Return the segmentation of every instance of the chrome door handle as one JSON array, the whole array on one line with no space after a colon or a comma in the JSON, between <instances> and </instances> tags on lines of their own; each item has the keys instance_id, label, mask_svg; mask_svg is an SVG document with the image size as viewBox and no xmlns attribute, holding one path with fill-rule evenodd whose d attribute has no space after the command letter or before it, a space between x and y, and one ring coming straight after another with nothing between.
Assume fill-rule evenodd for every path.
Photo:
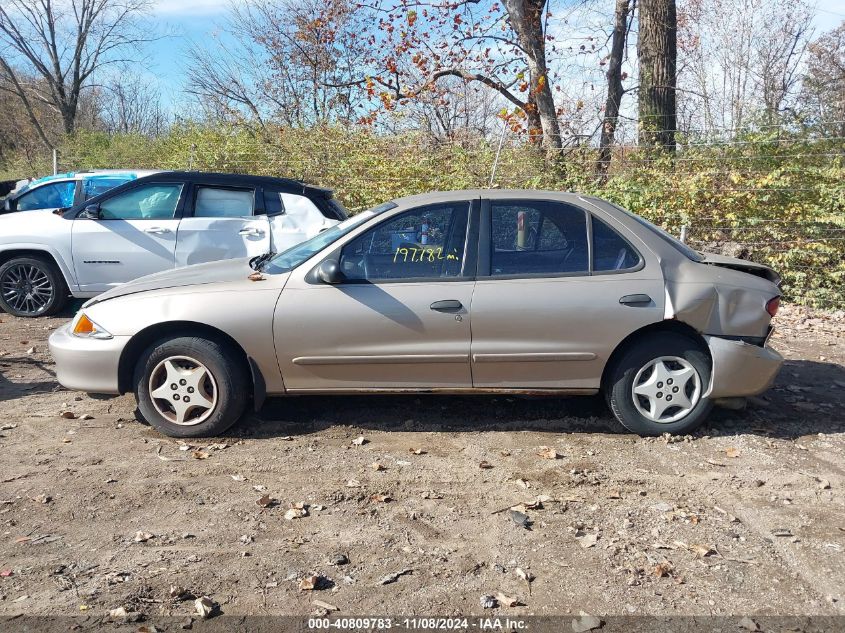
<instances>
[{"instance_id":1,"label":"chrome door handle","mask_svg":"<svg viewBox=\"0 0 845 633\"><path fill-rule=\"evenodd\" d=\"M150 227L144 230L144 232L154 234L162 234L169 233L171 230L165 227L161 227L153 226L155 227Z\"/></svg>"},{"instance_id":2,"label":"chrome door handle","mask_svg":"<svg viewBox=\"0 0 845 633\"><path fill-rule=\"evenodd\" d=\"M263 230L255 228L245 228L238 231L239 235L257 236L261 236L265 233Z\"/></svg>"},{"instance_id":3,"label":"chrome door handle","mask_svg":"<svg viewBox=\"0 0 845 633\"><path fill-rule=\"evenodd\" d=\"M442 300L433 302L430 306L430 309L434 311L447 312L455 312L460 310L464 307L461 302L457 300Z\"/></svg>"}]
</instances>

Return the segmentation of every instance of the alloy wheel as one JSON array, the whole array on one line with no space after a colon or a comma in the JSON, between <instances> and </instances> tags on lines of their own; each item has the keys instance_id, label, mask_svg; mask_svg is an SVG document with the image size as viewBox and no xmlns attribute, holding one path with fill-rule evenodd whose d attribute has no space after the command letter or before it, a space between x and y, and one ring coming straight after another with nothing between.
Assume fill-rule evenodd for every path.
<instances>
[{"instance_id":1,"label":"alloy wheel","mask_svg":"<svg viewBox=\"0 0 845 633\"><path fill-rule=\"evenodd\" d=\"M149 392L152 403L157 412L171 423L187 426L199 424L208 418L214 411L218 400L218 390L213 376L206 366L196 359L186 356L171 356L159 362L150 374L149 383Z\"/></svg>"},{"instance_id":2,"label":"alloy wheel","mask_svg":"<svg viewBox=\"0 0 845 633\"><path fill-rule=\"evenodd\" d=\"M29 316L34 316L46 311L54 296L55 290L46 272L40 267L34 264L26 263L20 263L11 266L4 273L0 283L0 291L6 304L19 313Z\"/></svg>"},{"instance_id":3,"label":"alloy wheel","mask_svg":"<svg viewBox=\"0 0 845 633\"><path fill-rule=\"evenodd\" d=\"M663 356L650 361L638 371L634 379L632 389L632 398L637 411L647 419L662 424L676 422L691 413L701 398L701 379L696 369L684 358L673 356Z\"/></svg>"}]
</instances>

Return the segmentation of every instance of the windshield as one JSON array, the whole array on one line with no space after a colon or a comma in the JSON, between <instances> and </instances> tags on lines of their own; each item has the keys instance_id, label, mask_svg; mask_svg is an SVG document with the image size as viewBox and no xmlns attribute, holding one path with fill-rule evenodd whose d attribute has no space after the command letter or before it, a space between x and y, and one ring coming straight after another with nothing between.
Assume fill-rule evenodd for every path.
<instances>
[{"instance_id":1,"label":"windshield","mask_svg":"<svg viewBox=\"0 0 845 633\"><path fill-rule=\"evenodd\" d=\"M260 270L271 274L287 272L292 270L317 253L353 230L364 222L387 210L396 206L392 203L387 203L360 213L279 254L267 262Z\"/></svg>"}]
</instances>

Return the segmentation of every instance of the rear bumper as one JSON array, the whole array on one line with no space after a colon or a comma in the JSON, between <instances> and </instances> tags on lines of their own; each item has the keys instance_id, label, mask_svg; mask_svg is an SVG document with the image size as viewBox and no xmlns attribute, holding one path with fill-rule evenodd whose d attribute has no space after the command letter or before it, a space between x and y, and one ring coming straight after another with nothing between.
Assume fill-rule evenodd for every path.
<instances>
[{"instance_id":1,"label":"rear bumper","mask_svg":"<svg viewBox=\"0 0 845 633\"><path fill-rule=\"evenodd\" d=\"M704 336L710 350L712 361L712 369L711 384L705 395L711 399L749 396L759 394L771 386L783 362L783 357L771 348L748 344L740 341L730 340L714 336Z\"/></svg>"},{"instance_id":2,"label":"rear bumper","mask_svg":"<svg viewBox=\"0 0 845 633\"><path fill-rule=\"evenodd\" d=\"M56 373L59 383L69 389L93 393L114 394L119 393L118 382L118 367L121 354L130 337L126 336L116 336L109 340L82 338L70 334L69 324L55 330L49 339L49 348L56 364Z\"/></svg>"}]
</instances>

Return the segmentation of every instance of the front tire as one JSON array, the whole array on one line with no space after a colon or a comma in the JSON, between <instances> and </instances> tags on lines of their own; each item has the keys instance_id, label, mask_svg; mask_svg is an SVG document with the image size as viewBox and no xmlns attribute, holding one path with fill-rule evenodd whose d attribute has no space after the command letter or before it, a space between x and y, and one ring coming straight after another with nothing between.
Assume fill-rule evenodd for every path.
<instances>
[{"instance_id":1,"label":"front tire","mask_svg":"<svg viewBox=\"0 0 845 633\"><path fill-rule=\"evenodd\" d=\"M710 382L711 364L709 356L703 348L690 337L673 333L650 334L638 341L622 355L611 371L605 391L609 406L619 422L629 430L643 436L660 435L664 433L681 434L689 433L703 423L712 408L712 404L704 395Z\"/></svg>"},{"instance_id":2,"label":"front tire","mask_svg":"<svg viewBox=\"0 0 845 633\"><path fill-rule=\"evenodd\" d=\"M246 408L249 390L248 377L241 358L230 346L211 339L183 336L163 340L154 344L143 353L137 362L134 375L135 393L138 408L144 420L166 435L183 438L216 436L223 433L236 423Z\"/></svg>"},{"instance_id":3,"label":"front tire","mask_svg":"<svg viewBox=\"0 0 845 633\"><path fill-rule=\"evenodd\" d=\"M69 293L68 288L58 267L50 260L33 256L14 257L0 266L0 306L6 312L14 316L28 318L52 315L61 310L67 302Z\"/></svg>"}]
</instances>

